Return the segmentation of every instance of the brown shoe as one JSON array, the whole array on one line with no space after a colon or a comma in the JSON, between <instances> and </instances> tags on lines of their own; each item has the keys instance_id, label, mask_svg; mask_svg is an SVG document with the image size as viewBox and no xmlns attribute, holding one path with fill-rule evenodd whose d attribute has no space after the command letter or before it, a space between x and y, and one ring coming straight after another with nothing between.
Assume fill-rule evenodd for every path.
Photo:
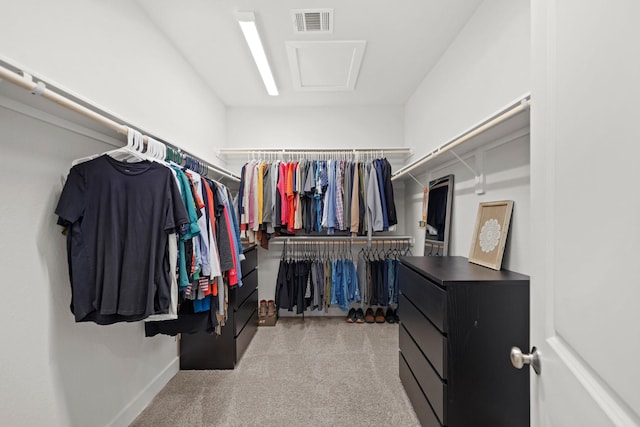
<instances>
[{"instance_id":1,"label":"brown shoe","mask_svg":"<svg viewBox=\"0 0 640 427\"><path fill-rule=\"evenodd\" d=\"M367 323L373 323L375 322L374 313L372 309L373 308L368 308L365 313L364 320Z\"/></svg>"},{"instance_id":2,"label":"brown shoe","mask_svg":"<svg viewBox=\"0 0 640 427\"><path fill-rule=\"evenodd\" d=\"M375 314L375 322L378 323L385 323L385 315L383 309L379 307L376 311Z\"/></svg>"},{"instance_id":3,"label":"brown shoe","mask_svg":"<svg viewBox=\"0 0 640 427\"><path fill-rule=\"evenodd\" d=\"M267 315L267 301L265 300L261 300L259 304L259 317L266 317Z\"/></svg>"},{"instance_id":4,"label":"brown shoe","mask_svg":"<svg viewBox=\"0 0 640 427\"><path fill-rule=\"evenodd\" d=\"M275 301L273 300L269 300L267 303L267 317L272 317L276 316L277 310L276 306L275 305Z\"/></svg>"}]
</instances>

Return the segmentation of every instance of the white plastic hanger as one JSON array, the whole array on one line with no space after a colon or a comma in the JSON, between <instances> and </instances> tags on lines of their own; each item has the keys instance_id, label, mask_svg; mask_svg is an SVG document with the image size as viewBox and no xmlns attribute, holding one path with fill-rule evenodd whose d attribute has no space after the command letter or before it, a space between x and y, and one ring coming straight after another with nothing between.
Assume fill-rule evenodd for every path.
<instances>
[{"instance_id":1,"label":"white plastic hanger","mask_svg":"<svg viewBox=\"0 0 640 427\"><path fill-rule=\"evenodd\" d=\"M135 129L128 128L128 142L126 146L121 148L104 153L117 160L125 162L134 162L148 160L148 156L143 153L144 146L143 135Z\"/></svg>"},{"instance_id":2,"label":"white plastic hanger","mask_svg":"<svg viewBox=\"0 0 640 427\"><path fill-rule=\"evenodd\" d=\"M150 137L147 137L147 148L144 154L151 160L169 167L169 164L165 161L167 148L165 144Z\"/></svg>"},{"instance_id":3,"label":"white plastic hanger","mask_svg":"<svg viewBox=\"0 0 640 427\"><path fill-rule=\"evenodd\" d=\"M73 160L72 162L72 166L91 160L106 154L117 160L124 161L128 160L133 161L139 161L146 160L146 156L141 151L143 146L143 137L141 133L131 128L128 128L127 141L127 145L124 147L102 153L89 156Z\"/></svg>"}]
</instances>

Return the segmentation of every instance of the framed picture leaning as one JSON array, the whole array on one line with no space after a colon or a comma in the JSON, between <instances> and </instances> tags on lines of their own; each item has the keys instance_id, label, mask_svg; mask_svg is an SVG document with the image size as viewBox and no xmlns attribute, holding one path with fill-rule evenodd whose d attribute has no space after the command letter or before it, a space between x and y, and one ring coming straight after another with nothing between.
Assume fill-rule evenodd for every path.
<instances>
[{"instance_id":1,"label":"framed picture leaning","mask_svg":"<svg viewBox=\"0 0 640 427\"><path fill-rule=\"evenodd\" d=\"M479 204L475 228L472 238L470 254L468 258L469 262L481 265L496 270L500 271L513 207L513 201L509 200L504 201L484 202Z\"/></svg>"}]
</instances>

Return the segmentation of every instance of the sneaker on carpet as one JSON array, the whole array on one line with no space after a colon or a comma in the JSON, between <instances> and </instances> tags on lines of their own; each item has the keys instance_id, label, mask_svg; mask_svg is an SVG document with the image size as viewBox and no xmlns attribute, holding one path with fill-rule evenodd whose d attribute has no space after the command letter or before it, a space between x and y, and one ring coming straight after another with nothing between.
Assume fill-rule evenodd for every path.
<instances>
[{"instance_id":1,"label":"sneaker on carpet","mask_svg":"<svg viewBox=\"0 0 640 427\"><path fill-rule=\"evenodd\" d=\"M389 307L386 311L385 318L386 322L391 324L395 323L394 309L393 311L393 309Z\"/></svg>"},{"instance_id":2,"label":"sneaker on carpet","mask_svg":"<svg viewBox=\"0 0 640 427\"><path fill-rule=\"evenodd\" d=\"M356 320L356 310L353 308L351 308L348 313L346 319L347 322L350 323L354 323Z\"/></svg>"}]
</instances>

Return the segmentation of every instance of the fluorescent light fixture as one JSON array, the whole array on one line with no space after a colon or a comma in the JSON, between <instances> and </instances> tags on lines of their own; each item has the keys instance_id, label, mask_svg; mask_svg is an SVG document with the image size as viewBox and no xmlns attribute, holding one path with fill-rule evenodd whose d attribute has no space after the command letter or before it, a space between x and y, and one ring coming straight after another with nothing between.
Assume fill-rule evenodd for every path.
<instances>
[{"instance_id":1,"label":"fluorescent light fixture","mask_svg":"<svg viewBox=\"0 0 640 427\"><path fill-rule=\"evenodd\" d=\"M255 22L255 16L253 12L237 12L236 15L240 26L251 52L266 88L269 95L274 96L278 96L278 90L265 53Z\"/></svg>"}]
</instances>

